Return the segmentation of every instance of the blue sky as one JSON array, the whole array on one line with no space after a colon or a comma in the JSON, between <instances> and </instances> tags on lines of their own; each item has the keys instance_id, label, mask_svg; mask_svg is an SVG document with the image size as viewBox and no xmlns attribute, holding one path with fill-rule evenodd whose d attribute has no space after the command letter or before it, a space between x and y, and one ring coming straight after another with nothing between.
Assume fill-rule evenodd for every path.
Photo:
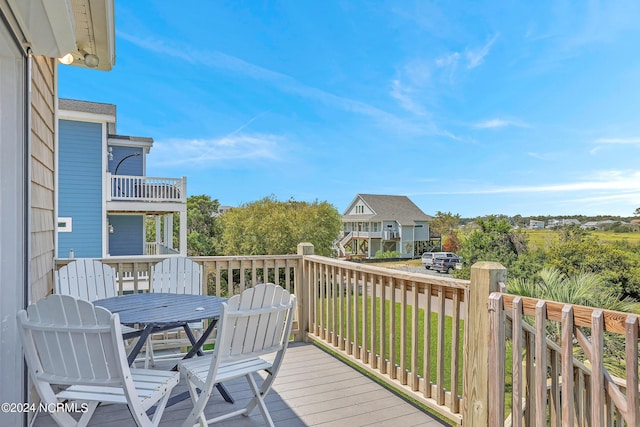
<instances>
[{"instance_id":1,"label":"blue sky","mask_svg":"<svg viewBox=\"0 0 640 427\"><path fill-rule=\"evenodd\" d=\"M633 1L468 2L378 1L250 1L180 2L129 2L116 0L116 67L109 73L59 65L59 91L61 97L116 104L119 134L152 137L156 141L148 157L147 176L187 177L189 195L206 194L232 207L272 195L281 200L328 201L342 213L357 193L408 195L427 215L443 210L469 217L489 214L528 215L605 214L631 216L640 203L640 3Z\"/></svg>"}]
</instances>

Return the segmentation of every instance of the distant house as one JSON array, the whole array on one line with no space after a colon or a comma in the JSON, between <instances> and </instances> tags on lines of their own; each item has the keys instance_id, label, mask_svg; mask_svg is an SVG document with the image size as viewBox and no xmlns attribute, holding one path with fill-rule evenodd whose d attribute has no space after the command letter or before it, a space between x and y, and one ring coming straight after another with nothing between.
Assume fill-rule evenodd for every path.
<instances>
[{"instance_id":1,"label":"distant house","mask_svg":"<svg viewBox=\"0 0 640 427\"><path fill-rule=\"evenodd\" d=\"M552 228L568 226L579 226L582 224L576 219L549 219L548 222L547 226L548 228Z\"/></svg>"},{"instance_id":2,"label":"distant house","mask_svg":"<svg viewBox=\"0 0 640 427\"><path fill-rule=\"evenodd\" d=\"M545 228L545 224L544 221L532 220L530 220L528 229L543 229Z\"/></svg>"},{"instance_id":3,"label":"distant house","mask_svg":"<svg viewBox=\"0 0 640 427\"><path fill-rule=\"evenodd\" d=\"M339 254L344 257L348 254L365 256L372 259L378 251L388 252L395 251L399 252L401 257L408 258L420 255L429 245L430 239L429 221L433 218L426 214L405 196L358 194L344 212L342 218L344 229L344 235L338 244Z\"/></svg>"},{"instance_id":4,"label":"distant house","mask_svg":"<svg viewBox=\"0 0 640 427\"><path fill-rule=\"evenodd\" d=\"M116 135L116 105L65 99L59 99L59 137L57 157L58 168L57 179L57 258L78 257L102 258L112 256L186 254L186 178L156 178L146 176L146 157L153 145L153 138ZM180 235L178 249L173 246L173 215L178 213L180 220ZM148 243L145 224L148 216L155 218L155 240Z\"/></svg>"}]
</instances>

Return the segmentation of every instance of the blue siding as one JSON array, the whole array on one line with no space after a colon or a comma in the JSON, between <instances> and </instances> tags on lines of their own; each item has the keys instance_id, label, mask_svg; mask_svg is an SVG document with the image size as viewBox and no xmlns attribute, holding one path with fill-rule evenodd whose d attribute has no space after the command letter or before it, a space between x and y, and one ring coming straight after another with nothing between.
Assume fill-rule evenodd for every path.
<instances>
[{"instance_id":1,"label":"blue siding","mask_svg":"<svg viewBox=\"0 0 640 427\"><path fill-rule=\"evenodd\" d=\"M73 222L73 232L58 233L58 240L57 257L67 257L72 247L76 257L102 257L102 124L63 120L59 120L58 207L58 217L71 217Z\"/></svg>"},{"instance_id":2,"label":"blue siding","mask_svg":"<svg viewBox=\"0 0 640 427\"><path fill-rule=\"evenodd\" d=\"M114 233L109 234L109 256L139 255L144 255L144 243L143 239L144 215L112 215L108 217L109 223L114 227Z\"/></svg>"},{"instance_id":3,"label":"blue siding","mask_svg":"<svg viewBox=\"0 0 640 427\"><path fill-rule=\"evenodd\" d=\"M113 160L108 161L108 169L110 173L114 174L117 167L118 169L118 175L140 176L144 176L143 163L143 158L144 154L142 148L136 147L116 146L112 146ZM126 157L139 152L140 156L126 158ZM119 162L120 166L118 167Z\"/></svg>"}]
</instances>

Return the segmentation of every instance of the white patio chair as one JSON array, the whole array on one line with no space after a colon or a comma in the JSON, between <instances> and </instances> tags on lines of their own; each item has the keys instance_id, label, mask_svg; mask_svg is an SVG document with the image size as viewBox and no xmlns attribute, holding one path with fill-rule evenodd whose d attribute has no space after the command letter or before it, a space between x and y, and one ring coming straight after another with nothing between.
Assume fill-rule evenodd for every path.
<instances>
[{"instance_id":1,"label":"white patio chair","mask_svg":"<svg viewBox=\"0 0 640 427\"><path fill-rule=\"evenodd\" d=\"M129 369L120 330L119 316L89 302L71 296L53 294L18 312L17 319L28 370L36 390L45 405L55 405L62 402L76 403L76 407L81 408L86 405L86 410L77 421L66 411L54 411L48 412L59 426L86 426L99 403L126 404L138 426L157 426L163 413L170 393L179 381L179 373L167 371L138 369ZM145 412L155 404L157 408L151 420ZM65 387L62 391L57 391L60 386Z\"/></svg>"},{"instance_id":2,"label":"white patio chair","mask_svg":"<svg viewBox=\"0 0 640 427\"><path fill-rule=\"evenodd\" d=\"M115 269L94 259L86 258L79 258L72 261L58 270L54 271L54 277L56 293L75 296L83 300L92 301L117 296L118 292L116 281L116 274Z\"/></svg>"},{"instance_id":3,"label":"white patio chair","mask_svg":"<svg viewBox=\"0 0 640 427\"><path fill-rule=\"evenodd\" d=\"M202 266L186 257L170 257L154 265L151 269L150 292L203 295L202 288L203 273ZM175 329L152 335L148 341L152 344L145 363L145 368L149 361L155 366L155 359L170 359L181 358L183 354L171 354L159 357L153 354L153 350L161 349L182 348L192 345L184 334L182 328ZM196 322L189 325L197 339L204 330L204 322Z\"/></svg>"},{"instance_id":4,"label":"white patio chair","mask_svg":"<svg viewBox=\"0 0 640 427\"><path fill-rule=\"evenodd\" d=\"M118 296L118 289L116 281L116 272L114 268L97 260L89 258L79 258L70 262L58 270L54 270L54 278L56 294L69 295L91 302L101 299ZM139 330L125 325L121 325L122 332L125 333L137 332ZM128 343L127 348L132 344Z\"/></svg>"},{"instance_id":5,"label":"white patio chair","mask_svg":"<svg viewBox=\"0 0 640 427\"><path fill-rule=\"evenodd\" d=\"M281 287L273 284L260 284L233 297L223 304L222 314L218 326L218 332L216 344L212 354L202 357L186 360L179 363L180 372L186 380L194 407L182 426L192 426L199 421L202 426L242 414L248 416L255 407L259 407L266 423L270 426L274 425L264 401L264 397L270 389L281 365L288 343L292 325L295 297ZM206 421L203 411L210 397L214 385L242 376L246 378L254 396L244 408ZM255 381L254 373L266 370L267 376L259 387ZM265 360L259 356L275 353L272 362Z\"/></svg>"}]
</instances>

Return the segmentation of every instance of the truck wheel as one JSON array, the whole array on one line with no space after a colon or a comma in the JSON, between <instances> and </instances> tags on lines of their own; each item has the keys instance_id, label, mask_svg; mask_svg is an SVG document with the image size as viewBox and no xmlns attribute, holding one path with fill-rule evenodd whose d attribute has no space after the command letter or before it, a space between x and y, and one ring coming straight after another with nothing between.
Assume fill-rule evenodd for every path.
<instances>
[{"instance_id":1,"label":"truck wheel","mask_svg":"<svg viewBox=\"0 0 640 427\"><path fill-rule=\"evenodd\" d=\"M453 269L452 267L448 267L447 272L447 274L451 274L453 270Z\"/></svg>"},{"instance_id":2,"label":"truck wheel","mask_svg":"<svg viewBox=\"0 0 640 427\"><path fill-rule=\"evenodd\" d=\"M425 266L425 267L428 271L430 268L430 266L426 265Z\"/></svg>"}]
</instances>

